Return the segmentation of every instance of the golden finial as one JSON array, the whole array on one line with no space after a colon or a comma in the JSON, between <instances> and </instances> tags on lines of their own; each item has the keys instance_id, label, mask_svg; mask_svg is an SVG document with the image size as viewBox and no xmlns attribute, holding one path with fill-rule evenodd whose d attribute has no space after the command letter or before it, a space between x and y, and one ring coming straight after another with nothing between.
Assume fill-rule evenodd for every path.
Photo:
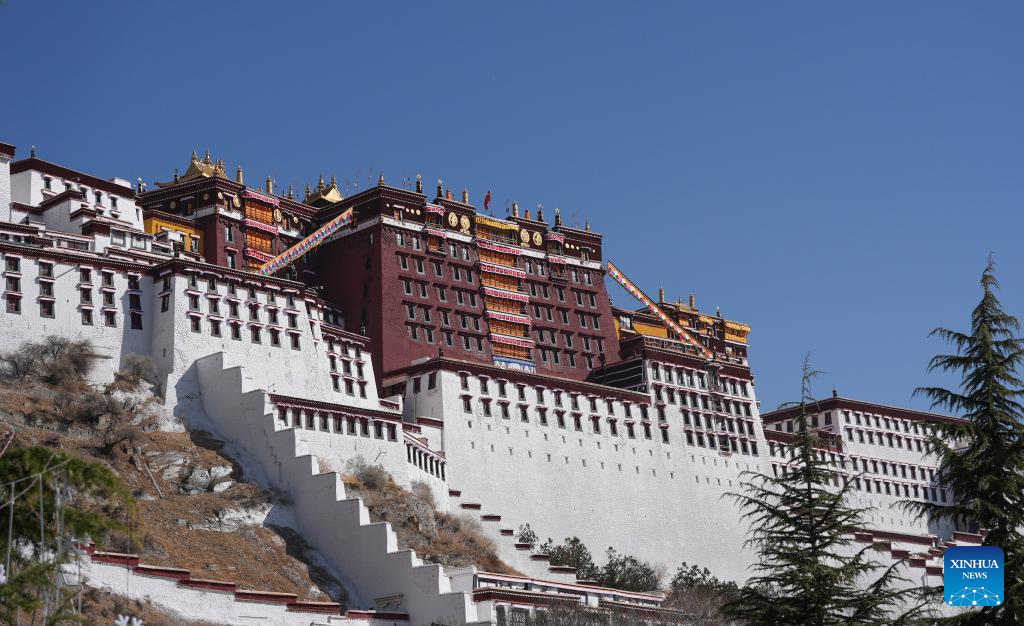
<instances>
[{"instance_id":1,"label":"golden finial","mask_svg":"<svg viewBox=\"0 0 1024 626\"><path fill-rule=\"evenodd\" d=\"M437 181L437 193L436 197L439 198L443 198L443 181L440 177Z\"/></svg>"},{"instance_id":2,"label":"golden finial","mask_svg":"<svg viewBox=\"0 0 1024 626\"><path fill-rule=\"evenodd\" d=\"M689 307L692 309L696 309L695 300L695 294L691 293L690 295L689 293Z\"/></svg>"},{"instance_id":3,"label":"golden finial","mask_svg":"<svg viewBox=\"0 0 1024 626\"><path fill-rule=\"evenodd\" d=\"M462 203L465 204L469 204L469 197L468 188L464 188L462 192Z\"/></svg>"},{"instance_id":4,"label":"golden finial","mask_svg":"<svg viewBox=\"0 0 1024 626\"><path fill-rule=\"evenodd\" d=\"M585 223L585 231L590 233L591 229L588 219Z\"/></svg>"},{"instance_id":5,"label":"golden finial","mask_svg":"<svg viewBox=\"0 0 1024 626\"><path fill-rule=\"evenodd\" d=\"M421 194L423 193L422 175L418 174L416 176L416 193Z\"/></svg>"},{"instance_id":6,"label":"golden finial","mask_svg":"<svg viewBox=\"0 0 1024 626\"><path fill-rule=\"evenodd\" d=\"M561 223L560 209L556 207L555 212L555 225L560 227Z\"/></svg>"},{"instance_id":7,"label":"golden finial","mask_svg":"<svg viewBox=\"0 0 1024 626\"><path fill-rule=\"evenodd\" d=\"M236 182L244 185L244 174L243 169L239 164L236 171Z\"/></svg>"},{"instance_id":8,"label":"golden finial","mask_svg":"<svg viewBox=\"0 0 1024 626\"><path fill-rule=\"evenodd\" d=\"M289 185L287 197L292 200L294 197L293 185L291 182Z\"/></svg>"},{"instance_id":9,"label":"golden finial","mask_svg":"<svg viewBox=\"0 0 1024 626\"><path fill-rule=\"evenodd\" d=\"M207 149L205 154L204 161L202 161L206 164L212 164L212 161L209 149Z\"/></svg>"},{"instance_id":10,"label":"golden finial","mask_svg":"<svg viewBox=\"0 0 1024 626\"><path fill-rule=\"evenodd\" d=\"M197 162L198 160L198 156L196 151L195 148L192 152L191 160L194 162Z\"/></svg>"},{"instance_id":11,"label":"golden finial","mask_svg":"<svg viewBox=\"0 0 1024 626\"><path fill-rule=\"evenodd\" d=\"M312 194L312 190L310 185L307 183L305 190L305 200L308 200Z\"/></svg>"},{"instance_id":12,"label":"golden finial","mask_svg":"<svg viewBox=\"0 0 1024 626\"><path fill-rule=\"evenodd\" d=\"M334 189L338 188L337 187L336 175L332 175L330 187Z\"/></svg>"},{"instance_id":13,"label":"golden finial","mask_svg":"<svg viewBox=\"0 0 1024 626\"><path fill-rule=\"evenodd\" d=\"M378 186L383 186L385 185L385 181L384 176L382 171L379 176L378 182Z\"/></svg>"},{"instance_id":14,"label":"golden finial","mask_svg":"<svg viewBox=\"0 0 1024 626\"><path fill-rule=\"evenodd\" d=\"M519 211L517 202L513 201L512 206L512 216L516 218L520 217L519 216Z\"/></svg>"},{"instance_id":15,"label":"golden finial","mask_svg":"<svg viewBox=\"0 0 1024 626\"><path fill-rule=\"evenodd\" d=\"M267 175L266 182L266 193L269 194L273 194L273 182L271 177Z\"/></svg>"},{"instance_id":16,"label":"golden finial","mask_svg":"<svg viewBox=\"0 0 1024 626\"><path fill-rule=\"evenodd\" d=\"M323 192L325 188L324 178L322 174L321 174L319 178L319 181L317 187L317 191L319 192Z\"/></svg>"}]
</instances>

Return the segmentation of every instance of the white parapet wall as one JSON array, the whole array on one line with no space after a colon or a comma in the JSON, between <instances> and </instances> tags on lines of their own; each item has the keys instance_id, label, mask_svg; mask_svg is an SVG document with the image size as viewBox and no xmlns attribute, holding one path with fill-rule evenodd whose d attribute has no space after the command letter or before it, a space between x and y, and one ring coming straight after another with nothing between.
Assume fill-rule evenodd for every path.
<instances>
[{"instance_id":1,"label":"white parapet wall","mask_svg":"<svg viewBox=\"0 0 1024 626\"><path fill-rule=\"evenodd\" d=\"M107 591L126 598L151 603L183 621L198 621L235 626L306 626L319 623L344 624L355 626L404 626L409 623L406 615L354 611L343 616L338 604L299 601L294 594L242 590L235 583L192 578L188 571L175 568L141 565L136 555L100 553L92 553L81 552L79 560L64 566L63 583L70 586L83 585Z\"/></svg>"}]
</instances>

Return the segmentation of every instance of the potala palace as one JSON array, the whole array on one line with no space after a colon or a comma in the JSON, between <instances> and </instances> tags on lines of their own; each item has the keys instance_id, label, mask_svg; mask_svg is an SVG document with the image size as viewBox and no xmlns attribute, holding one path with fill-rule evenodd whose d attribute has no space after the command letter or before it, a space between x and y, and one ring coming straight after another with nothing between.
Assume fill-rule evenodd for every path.
<instances>
[{"instance_id":1,"label":"potala palace","mask_svg":"<svg viewBox=\"0 0 1024 626\"><path fill-rule=\"evenodd\" d=\"M512 210L503 220L477 210L466 191L395 188L381 177L377 185L345 198L333 180L298 191L246 183L242 169L229 173L223 162L194 154L183 167L147 183L95 176L36 157L17 158L14 145L0 144L0 251L5 301L0 315L6 346L52 334L89 339L104 356L98 376L111 377L127 355L149 355L157 369L156 391L183 426L209 423L265 483L289 495L299 532L351 586L349 612L213 585L191 585L130 555L85 555L89 583L169 605L187 617L243 624L496 624L502 616L567 600L658 615L662 596L605 589L577 580L573 569L553 566L531 544L517 543L516 529L527 523L543 538L577 536L598 552L609 546L671 569L682 561L708 567L721 579L743 581L753 560L736 506L722 494L736 490L741 471L785 472L794 416L788 411L761 412L748 355L750 326L699 309L694 298L649 298L602 254L603 235L563 224L559 214ZM874 507L870 527L851 530L857 542L878 543L894 560L910 555L908 577L940 585L945 546L981 543L979 535L916 520L893 505L908 498L950 502L922 445L932 424L954 418L835 396L822 400L811 425L828 434L827 459L861 478L856 504ZM429 483L440 508L477 517L520 577L423 563L410 550L400 550L389 524L372 523L361 499L348 497L336 471L358 456L382 465L402 485ZM612 306L604 281L617 281L638 301Z\"/></svg>"}]
</instances>

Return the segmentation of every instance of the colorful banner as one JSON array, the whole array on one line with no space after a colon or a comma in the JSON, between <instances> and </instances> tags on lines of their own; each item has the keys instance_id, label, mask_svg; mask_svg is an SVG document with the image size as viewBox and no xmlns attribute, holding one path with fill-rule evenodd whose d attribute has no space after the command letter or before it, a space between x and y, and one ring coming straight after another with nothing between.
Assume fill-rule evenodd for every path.
<instances>
[{"instance_id":1,"label":"colorful banner","mask_svg":"<svg viewBox=\"0 0 1024 626\"><path fill-rule=\"evenodd\" d=\"M675 332L683 339L697 348L706 358L714 359L714 354L711 350L704 346L691 334L676 322L638 288L635 284L622 274L612 262L608 261L607 265L608 273L615 280L631 295L643 304L669 328Z\"/></svg>"},{"instance_id":2,"label":"colorful banner","mask_svg":"<svg viewBox=\"0 0 1024 626\"><path fill-rule=\"evenodd\" d=\"M428 213L435 213L443 216L446 212L444 207L438 205L430 204L429 203L425 205L425 211Z\"/></svg>"},{"instance_id":3,"label":"colorful banner","mask_svg":"<svg viewBox=\"0 0 1024 626\"><path fill-rule=\"evenodd\" d=\"M350 208L275 258L266 263L258 270L261 275L270 275L294 262L313 249L324 243L329 236L341 228L351 223L353 218L353 209Z\"/></svg>"}]
</instances>

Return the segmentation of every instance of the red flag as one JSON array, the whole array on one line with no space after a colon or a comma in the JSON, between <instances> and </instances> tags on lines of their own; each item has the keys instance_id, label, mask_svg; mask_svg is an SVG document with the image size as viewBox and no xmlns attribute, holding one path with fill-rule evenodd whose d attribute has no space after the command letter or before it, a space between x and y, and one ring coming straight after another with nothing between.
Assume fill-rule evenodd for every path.
<instances>
[{"instance_id":1,"label":"red flag","mask_svg":"<svg viewBox=\"0 0 1024 626\"><path fill-rule=\"evenodd\" d=\"M485 210L489 210L489 204L491 200L491 195L490 191L488 191L484 199L484 206Z\"/></svg>"}]
</instances>

